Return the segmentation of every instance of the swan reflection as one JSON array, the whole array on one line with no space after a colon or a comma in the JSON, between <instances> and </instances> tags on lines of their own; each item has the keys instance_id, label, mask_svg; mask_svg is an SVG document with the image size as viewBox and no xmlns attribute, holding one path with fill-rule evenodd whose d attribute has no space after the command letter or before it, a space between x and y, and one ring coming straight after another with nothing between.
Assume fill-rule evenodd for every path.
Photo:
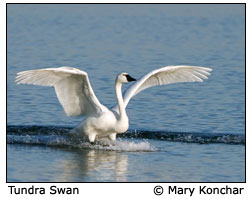
<instances>
[{"instance_id":1,"label":"swan reflection","mask_svg":"<svg viewBox=\"0 0 251 199\"><path fill-rule=\"evenodd\" d=\"M86 149L82 150L77 150L72 154L70 159L65 158L60 162L55 162L55 166L60 167L57 169L63 172L54 179L54 181L65 181L69 182L76 181L88 182L93 181L109 181L114 178L114 181L121 182L127 181L126 175L128 168L128 156L127 154L115 151L92 150Z\"/></svg>"}]
</instances>

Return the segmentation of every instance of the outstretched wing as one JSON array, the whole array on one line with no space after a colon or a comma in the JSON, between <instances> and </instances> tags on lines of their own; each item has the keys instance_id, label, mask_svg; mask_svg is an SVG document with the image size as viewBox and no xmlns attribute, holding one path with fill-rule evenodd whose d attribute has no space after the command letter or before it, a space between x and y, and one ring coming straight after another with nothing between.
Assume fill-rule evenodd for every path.
<instances>
[{"instance_id":1,"label":"outstretched wing","mask_svg":"<svg viewBox=\"0 0 251 199\"><path fill-rule=\"evenodd\" d=\"M101 104L95 95L93 90L90 84L89 79L87 73L78 69L70 67L61 67L59 68L50 68L34 70L30 70L17 73L16 82L18 84L29 84L45 86L54 86L58 99L63 107L65 112L69 116L77 116L84 115L89 116L98 115L104 111L105 111L106 107Z\"/></svg>"},{"instance_id":2,"label":"outstretched wing","mask_svg":"<svg viewBox=\"0 0 251 199\"><path fill-rule=\"evenodd\" d=\"M133 84L125 91L124 96L124 100L125 108L129 102L131 98L140 92L150 87L175 83L186 82L201 82L204 80L202 79L207 79L207 76L210 75L210 71L212 71L212 69L203 67L193 66L189 66L182 65L178 66L168 66L154 70L154 71L150 72L142 77ZM116 106L112 109L117 110L117 106Z\"/></svg>"}]
</instances>

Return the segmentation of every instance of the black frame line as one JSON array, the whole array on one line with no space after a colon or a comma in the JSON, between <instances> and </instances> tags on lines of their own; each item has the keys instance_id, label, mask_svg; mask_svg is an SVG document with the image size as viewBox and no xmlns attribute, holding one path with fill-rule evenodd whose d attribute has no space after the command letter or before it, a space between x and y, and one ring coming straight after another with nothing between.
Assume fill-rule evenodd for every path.
<instances>
[{"instance_id":1,"label":"black frame line","mask_svg":"<svg viewBox=\"0 0 251 199\"><path fill-rule=\"evenodd\" d=\"M76 184L83 183L156 183L166 183L170 184L172 183L177 184L179 183L184 184L188 183L199 184L206 183L213 184L211 183L218 184L235 184L233 183L240 184L247 183L247 176L246 171L247 165L247 156L246 141L247 143L246 134L246 83L246 3L6 3L6 130L8 125L7 118L8 113L7 109L7 91L8 93L7 86L7 81L8 77L7 75L8 65L8 61L7 56L8 58L7 51L8 38L7 31L8 26L7 23L7 19L8 5L27 4L29 5L34 4L53 4L51 5L60 4L89 4L93 5L118 4L129 4L133 5L135 4L139 5L143 4L144 5L148 4L152 5L159 4L173 4L180 5L195 4L200 5L198 4L208 5L212 4L221 5L236 5L236 4L240 5L244 5L245 9L245 178L244 182L192 182L188 182L190 181L182 182L184 181L178 182L167 182L163 181L163 182L159 181L143 182L94 182L96 181L87 182L83 181L79 182L58 182L60 181L53 182L55 181L47 182L32 181L28 182L8 182L7 177L7 172L8 174L7 167L7 131L6 134L6 164L6 183L9 184L19 184L26 183L24 184L41 183L48 183L52 184L59 183L72 183Z\"/></svg>"}]
</instances>

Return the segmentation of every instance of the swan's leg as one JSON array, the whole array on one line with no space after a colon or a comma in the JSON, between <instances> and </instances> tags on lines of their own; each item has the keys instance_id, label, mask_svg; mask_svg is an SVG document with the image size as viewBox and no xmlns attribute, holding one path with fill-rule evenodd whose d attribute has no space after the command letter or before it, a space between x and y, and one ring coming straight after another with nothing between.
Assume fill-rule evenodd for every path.
<instances>
[{"instance_id":1,"label":"swan's leg","mask_svg":"<svg viewBox=\"0 0 251 199\"><path fill-rule=\"evenodd\" d=\"M109 138L113 141L117 140L116 139L116 133L113 133L109 135Z\"/></svg>"},{"instance_id":2,"label":"swan's leg","mask_svg":"<svg viewBox=\"0 0 251 199\"><path fill-rule=\"evenodd\" d=\"M93 133L88 136L90 142L93 143L94 143L96 135L96 134Z\"/></svg>"}]
</instances>

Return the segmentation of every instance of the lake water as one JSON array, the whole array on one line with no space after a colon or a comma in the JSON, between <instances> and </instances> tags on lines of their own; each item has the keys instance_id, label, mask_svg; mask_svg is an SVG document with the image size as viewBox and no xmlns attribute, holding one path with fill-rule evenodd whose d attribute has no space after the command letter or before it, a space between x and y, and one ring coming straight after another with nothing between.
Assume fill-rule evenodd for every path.
<instances>
[{"instance_id":1,"label":"lake water","mask_svg":"<svg viewBox=\"0 0 251 199\"><path fill-rule=\"evenodd\" d=\"M245 176L245 6L240 4L230 5L200 5L192 4L178 5L174 4L152 5L111 5L63 4L48 5L8 4L7 9L7 177L8 182L63 182L131 181L198 182L245 182ZM212 68L212 75L202 83L184 83L152 88L144 91L133 98L127 107L130 124L128 133L121 135L112 146L94 145L83 142L72 142L67 136L68 131L80 123L84 118L70 118L66 116L58 101L53 88L14 84L16 73L25 70L51 67L70 66L78 68L87 72L96 95L104 106L111 107L116 103L114 84L116 75L121 72L127 72L136 79L150 71L168 65L182 65L204 66Z\"/></svg>"}]
</instances>

